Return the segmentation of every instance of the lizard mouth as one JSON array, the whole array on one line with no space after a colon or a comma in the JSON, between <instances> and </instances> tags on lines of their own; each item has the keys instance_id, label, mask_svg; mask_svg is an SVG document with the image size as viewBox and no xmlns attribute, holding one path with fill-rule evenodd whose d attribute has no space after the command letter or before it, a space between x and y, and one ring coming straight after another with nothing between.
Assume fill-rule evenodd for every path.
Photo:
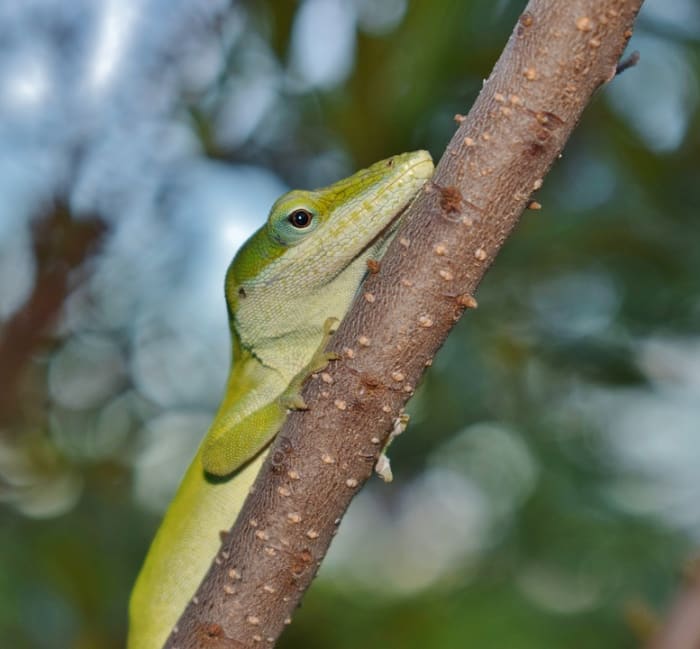
<instances>
[{"instance_id":1,"label":"lizard mouth","mask_svg":"<svg viewBox=\"0 0 700 649\"><path fill-rule=\"evenodd\" d=\"M385 224L383 228L376 233L367 243L353 258L354 260L360 257L381 242L391 237L399 226L401 217L406 211L411 203L402 206L391 219Z\"/></svg>"}]
</instances>

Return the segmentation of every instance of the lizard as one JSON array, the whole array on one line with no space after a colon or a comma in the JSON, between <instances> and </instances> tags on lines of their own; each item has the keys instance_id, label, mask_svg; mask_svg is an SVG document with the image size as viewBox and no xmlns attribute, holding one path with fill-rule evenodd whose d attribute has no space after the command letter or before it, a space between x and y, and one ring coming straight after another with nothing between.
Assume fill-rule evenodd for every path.
<instances>
[{"instance_id":1,"label":"lizard","mask_svg":"<svg viewBox=\"0 0 700 649\"><path fill-rule=\"evenodd\" d=\"M291 410L307 408L299 392L305 379L324 368L334 356L324 350L333 329L346 313L366 273L369 260L379 260L394 235L402 213L433 172L433 161L425 150L391 156L325 188L310 191L292 190L275 201L265 224L244 243L229 266L224 282L232 349L230 370L221 404L160 525L133 588L129 604L128 649L160 649L206 573L220 546L219 531L231 527L267 453L267 448Z\"/></svg>"}]
</instances>

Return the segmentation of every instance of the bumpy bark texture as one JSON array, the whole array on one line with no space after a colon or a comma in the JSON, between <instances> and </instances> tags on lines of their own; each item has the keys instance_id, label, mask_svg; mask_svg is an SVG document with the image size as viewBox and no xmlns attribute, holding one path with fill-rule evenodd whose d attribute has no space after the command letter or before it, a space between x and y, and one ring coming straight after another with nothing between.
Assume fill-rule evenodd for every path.
<instances>
[{"instance_id":1,"label":"bumpy bark texture","mask_svg":"<svg viewBox=\"0 0 700 649\"><path fill-rule=\"evenodd\" d=\"M381 264L373 270L330 346L343 357L305 386L304 395L309 411L293 413L278 436L248 500L205 579L165 645L169 649L273 646L313 577L353 496L372 473L373 466L395 420L436 352L464 310L475 306L474 290L563 147L595 90L613 78L642 0L532 0L522 14L502 54L468 116L456 116L459 127L437 167L433 182L427 184L407 213L404 225Z\"/></svg>"}]
</instances>

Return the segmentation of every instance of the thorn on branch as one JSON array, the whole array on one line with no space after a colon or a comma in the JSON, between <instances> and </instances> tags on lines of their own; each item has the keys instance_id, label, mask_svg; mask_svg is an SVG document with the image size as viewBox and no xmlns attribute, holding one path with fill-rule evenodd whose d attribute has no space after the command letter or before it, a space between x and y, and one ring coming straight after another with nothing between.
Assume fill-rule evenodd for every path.
<instances>
[{"instance_id":1,"label":"thorn on branch","mask_svg":"<svg viewBox=\"0 0 700 649\"><path fill-rule=\"evenodd\" d=\"M639 51L635 50L627 57L619 62L616 68L615 74L616 76L620 74L626 70L632 67L636 66L640 59L640 55Z\"/></svg>"}]
</instances>

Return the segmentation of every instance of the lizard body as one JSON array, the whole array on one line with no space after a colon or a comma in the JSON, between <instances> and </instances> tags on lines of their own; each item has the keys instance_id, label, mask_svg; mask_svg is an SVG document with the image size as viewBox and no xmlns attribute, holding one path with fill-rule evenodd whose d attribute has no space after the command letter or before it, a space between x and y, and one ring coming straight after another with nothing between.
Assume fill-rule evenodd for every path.
<instances>
[{"instance_id":1,"label":"lizard body","mask_svg":"<svg viewBox=\"0 0 700 649\"><path fill-rule=\"evenodd\" d=\"M230 528L264 460L266 447L282 425L289 410L305 407L299 393L303 380L326 364L330 356L323 353L332 320L342 320L366 272L368 259L380 258L394 233L401 213L433 172L433 163L427 151L401 154L379 162L322 190L289 192L276 201L265 224L240 248L226 274L225 290L232 340L232 365L224 396L211 426L182 481L151 546L131 596L128 649L160 649L205 574L220 545L219 532Z\"/></svg>"}]
</instances>

